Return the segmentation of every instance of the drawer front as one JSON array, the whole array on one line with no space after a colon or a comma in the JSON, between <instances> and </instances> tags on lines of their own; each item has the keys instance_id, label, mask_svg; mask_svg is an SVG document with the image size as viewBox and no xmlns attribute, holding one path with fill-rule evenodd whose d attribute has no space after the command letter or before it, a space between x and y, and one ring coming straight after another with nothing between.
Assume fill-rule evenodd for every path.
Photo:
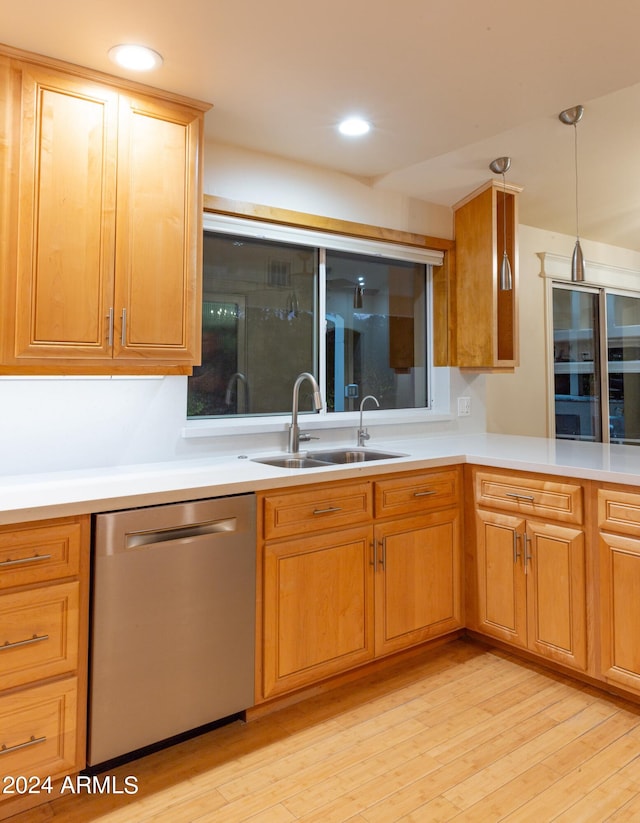
<instances>
[{"instance_id":1,"label":"drawer front","mask_svg":"<svg viewBox=\"0 0 640 823\"><path fill-rule=\"evenodd\" d=\"M444 507L456 505L459 501L459 475L457 469L429 472L393 479L375 481L375 517L383 517L422 512Z\"/></svg>"},{"instance_id":2,"label":"drawer front","mask_svg":"<svg viewBox=\"0 0 640 823\"><path fill-rule=\"evenodd\" d=\"M636 537L640 536L640 494L619 489L600 488L597 493L598 525L601 530L611 531Z\"/></svg>"},{"instance_id":3,"label":"drawer front","mask_svg":"<svg viewBox=\"0 0 640 823\"><path fill-rule=\"evenodd\" d=\"M17 593L0 595L0 682L3 688L9 688L49 677L71 672L77 668L78 657L79 605L79 583L73 582L28 590Z\"/></svg>"},{"instance_id":4,"label":"drawer front","mask_svg":"<svg viewBox=\"0 0 640 823\"><path fill-rule=\"evenodd\" d=\"M583 522L583 491L581 486L577 484L559 482L542 478L520 477L497 474L476 470L474 484L477 505L516 513L526 516L534 515L543 518L578 524Z\"/></svg>"},{"instance_id":5,"label":"drawer front","mask_svg":"<svg viewBox=\"0 0 640 823\"><path fill-rule=\"evenodd\" d=\"M38 525L24 524L0 527L0 589L42 582L77 575L79 571L80 553L88 525L88 518L71 518L63 520L42 522Z\"/></svg>"},{"instance_id":6,"label":"drawer front","mask_svg":"<svg viewBox=\"0 0 640 823\"><path fill-rule=\"evenodd\" d=\"M32 688L9 695L0 696L0 771L3 776L18 776L55 777L73 773L78 770L78 756L76 740L77 712L77 678L69 678L60 682Z\"/></svg>"},{"instance_id":7,"label":"drawer front","mask_svg":"<svg viewBox=\"0 0 640 823\"><path fill-rule=\"evenodd\" d=\"M347 526L368 521L372 516L372 496L370 483L321 486L306 490L266 496L263 500L263 530L265 540L290 536L311 531L319 531Z\"/></svg>"}]
</instances>

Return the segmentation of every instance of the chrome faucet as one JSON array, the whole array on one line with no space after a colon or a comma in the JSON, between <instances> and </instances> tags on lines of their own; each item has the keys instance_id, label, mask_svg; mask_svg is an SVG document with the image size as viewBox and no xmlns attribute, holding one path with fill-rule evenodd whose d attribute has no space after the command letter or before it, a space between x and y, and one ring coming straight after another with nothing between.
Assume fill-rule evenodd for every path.
<instances>
[{"instance_id":1,"label":"chrome faucet","mask_svg":"<svg viewBox=\"0 0 640 823\"><path fill-rule=\"evenodd\" d=\"M313 390L313 407L317 412L323 407L323 402L318 384L314 376L308 372L303 372L297 378L294 384L293 390L292 407L292 421L289 427L288 444L288 453L297 453L299 449L299 445L300 441L307 441L312 438L308 433L300 432L297 420L298 414L299 390L302 383L307 380L311 383Z\"/></svg>"},{"instance_id":2,"label":"chrome faucet","mask_svg":"<svg viewBox=\"0 0 640 823\"><path fill-rule=\"evenodd\" d=\"M365 441L369 440L370 436L366 428L363 428L363 413L365 402L370 399L374 401L377 407L379 408L379 403L376 397L372 395L367 395L362 400L360 406L360 416L359 427L357 433L357 445L361 447L365 445Z\"/></svg>"}]
</instances>

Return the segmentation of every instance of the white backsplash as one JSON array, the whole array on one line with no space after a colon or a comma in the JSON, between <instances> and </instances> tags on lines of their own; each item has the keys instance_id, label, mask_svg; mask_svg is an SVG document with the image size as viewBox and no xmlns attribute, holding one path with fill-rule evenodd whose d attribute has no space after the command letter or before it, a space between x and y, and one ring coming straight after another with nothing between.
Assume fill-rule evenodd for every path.
<instances>
[{"instance_id":1,"label":"white backsplash","mask_svg":"<svg viewBox=\"0 0 640 823\"><path fill-rule=\"evenodd\" d=\"M182 435L185 424L187 378L182 376L140 378L114 377L110 378L68 377L0 378L0 472L6 475L206 457L210 454L240 453L250 450L284 450L286 441L284 429L280 432L245 434L185 439ZM452 368L450 382L451 419L436 422L390 426L374 426L367 422L373 440L398 437L402 435L423 436L442 433L485 431L484 377L480 375L469 377ZM332 430L322 440L334 442L352 442L356 425ZM460 418L455 415L459 395L471 396L472 415Z\"/></svg>"}]
</instances>

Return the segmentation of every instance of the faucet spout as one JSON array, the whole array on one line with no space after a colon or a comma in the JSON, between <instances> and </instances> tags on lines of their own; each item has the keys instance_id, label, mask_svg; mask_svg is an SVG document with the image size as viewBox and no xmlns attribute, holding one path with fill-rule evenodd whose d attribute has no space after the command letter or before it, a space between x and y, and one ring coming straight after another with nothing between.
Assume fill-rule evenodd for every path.
<instances>
[{"instance_id":1,"label":"faucet spout","mask_svg":"<svg viewBox=\"0 0 640 823\"><path fill-rule=\"evenodd\" d=\"M360 412L359 427L357 433L357 445L362 447L369 438L370 440L370 436L366 428L363 428L363 412L365 403L368 399L374 401L377 408L379 408L379 403L376 397L372 395L367 395L362 400L360 406Z\"/></svg>"},{"instance_id":2,"label":"faucet spout","mask_svg":"<svg viewBox=\"0 0 640 823\"><path fill-rule=\"evenodd\" d=\"M313 390L313 407L318 412L323 406L323 402L318 384L314 376L308 372L303 372L297 377L293 387L292 406L292 420L289 427L288 446L288 452L296 454L299 450L299 444L301 439L309 439L309 436L301 433L298 424L298 416L299 394L301 384L306 381L310 382Z\"/></svg>"}]
</instances>

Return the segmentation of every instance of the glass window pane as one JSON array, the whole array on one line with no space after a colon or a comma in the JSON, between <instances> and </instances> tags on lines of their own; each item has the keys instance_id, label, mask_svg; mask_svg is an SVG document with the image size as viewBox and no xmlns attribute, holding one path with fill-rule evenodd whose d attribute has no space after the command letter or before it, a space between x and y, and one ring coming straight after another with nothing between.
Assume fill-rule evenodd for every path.
<instances>
[{"instance_id":1,"label":"glass window pane","mask_svg":"<svg viewBox=\"0 0 640 823\"><path fill-rule=\"evenodd\" d=\"M555 413L556 437L563 438L601 441L602 435L600 397L600 375L598 337L598 294L562 288L553 288L553 295Z\"/></svg>"},{"instance_id":2,"label":"glass window pane","mask_svg":"<svg viewBox=\"0 0 640 823\"><path fill-rule=\"evenodd\" d=\"M426 365L426 267L420 264L332 251L326 251L326 362L327 374L326 399L328 411L337 412L355 410L366 395L375 395L383 409L415 408L427 406Z\"/></svg>"},{"instance_id":3,"label":"glass window pane","mask_svg":"<svg viewBox=\"0 0 640 823\"><path fill-rule=\"evenodd\" d=\"M188 397L188 418L228 415L260 415L290 412L292 389L296 376L303 371L317 372L317 317L317 253L314 249L250 238L205 232L203 250L203 300L202 365L195 368L189 380ZM312 408L302 392L300 402L301 412Z\"/></svg>"},{"instance_id":4,"label":"glass window pane","mask_svg":"<svg viewBox=\"0 0 640 823\"><path fill-rule=\"evenodd\" d=\"M616 442L640 444L640 298L607 293L607 326L609 421L610 441Z\"/></svg>"}]
</instances>

